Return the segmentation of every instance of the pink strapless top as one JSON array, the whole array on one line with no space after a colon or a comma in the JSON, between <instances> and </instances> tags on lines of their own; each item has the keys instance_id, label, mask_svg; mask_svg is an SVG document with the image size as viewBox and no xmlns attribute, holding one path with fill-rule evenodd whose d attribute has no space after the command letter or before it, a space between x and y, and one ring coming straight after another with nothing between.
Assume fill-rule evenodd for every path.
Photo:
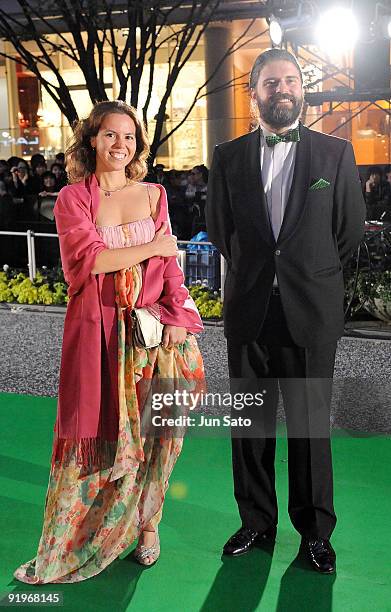
<instances>
[{"instance_id":1,"label":"pink strapless top","mask_svg":"<svg viewBox=\"0 0 391 612\"><path fill-rule=\"evenodd\" d=\"M151 216L143 219L134 221L119 225L111 226L95 226L98 233L106 245L106 247L110 249L127 247L141 245L153 240L155 233L155 224Z\"/></svg>"},{"instance_id":2,"label":"pink strapless top","mask_svg":"<svg viewBox=\"0 0 391 612\"><path fill-rule=\"evenodd\" d=\"M95 226L98 233L104 242L107 248L112 249L141 245L151 241L155 234L155 224L152 217L142 219L114 226ZM160 321L161 315L159 305L157 302L146 306L149 312ZM137 265L140 267L143 278L144 261Z\"/></svg>"}]
</instances>

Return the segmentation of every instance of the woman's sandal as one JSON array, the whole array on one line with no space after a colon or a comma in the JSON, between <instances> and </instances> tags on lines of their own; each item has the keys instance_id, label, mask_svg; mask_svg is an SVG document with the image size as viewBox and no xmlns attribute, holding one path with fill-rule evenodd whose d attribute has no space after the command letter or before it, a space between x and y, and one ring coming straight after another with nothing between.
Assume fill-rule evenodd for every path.
<instances>
[{"instance_id":1,"label":"woman's sandal","mask_svg":"<svg viewBox=\"0 0 391 612\"><path fill-rule=\"evenodd\" d=\"M155 564L158 559L160 555L160 541L158 531L156 531L156 535L154 544L152 546L148 547L143 544L138 544L134 552L134 557L137 562L145 567L150 567ZM150 563L144 561L149 557L153 559Z\"/></svg>"}]
</instances>

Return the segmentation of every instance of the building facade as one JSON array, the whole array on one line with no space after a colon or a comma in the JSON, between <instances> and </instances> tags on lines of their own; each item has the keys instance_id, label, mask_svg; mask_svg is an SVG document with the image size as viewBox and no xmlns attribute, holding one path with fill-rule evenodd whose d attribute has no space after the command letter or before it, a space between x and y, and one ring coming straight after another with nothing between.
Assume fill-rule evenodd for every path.
<instances>
[{"instance_id":1,"label":"building facade","mask_svg":"<svg viewBox=\"0 0 391 612\"><path fill-rule=\"evenodd\" d=\"M186 169L202 162L209 166L214 145L245 133L254 127L254 118L251 114L248 87L248 74L257 55L270 46L267 22L261 17L252 23L245 18L211 23L202 36L194 52L181 71L167 106L164 133L168 133L183 120L198 91L199 98L187 119L159 149L156 161L169 168ZM49 159L65 149L72 132L67 120L33 73L26 71L22 65L9 59L0 59L0 88L2 103L0 107L0 159L16 155L29 159L32 154L39 152ZM327 103L304 107L303 122L314 129L352 140L358 164L390 164L390 101L371 104L364 102ZM350 85L349 72L349 58L341 58L340 72L331 77L330 66L308 45L298 49L299 61L303 67L308 91L320 92ZM80 117L87 116L92 106L83 75L76 63L67 56L58 52L54 60L68 86ZM148 130L153 133L155 117L164 92L172 48L169 43L160 49L155 64L155 75L151 101L148 110ZM119 87L112 55L109 48L105 54L104 77L105 90L109 99L116 99ZM147 93L148 83L148 66L142 78L139 103L141 109ZM45 78L49 81L55 77L42 65ZM0 42L11 55L13 50L7 43ZM116 35L120 45L121 33L119 29ZM236 50L230 53L233 44ZM219 64L219 71L213 76Z\"/></svg>"}]
</instances>

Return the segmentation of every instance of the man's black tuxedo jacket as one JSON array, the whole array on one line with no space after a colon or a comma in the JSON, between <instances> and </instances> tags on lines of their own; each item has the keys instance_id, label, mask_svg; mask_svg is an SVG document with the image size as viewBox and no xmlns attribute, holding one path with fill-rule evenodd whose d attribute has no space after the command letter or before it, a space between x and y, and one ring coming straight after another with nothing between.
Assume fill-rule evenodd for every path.
<instances>
[{"instance_id":1,"label":"man's black tuxedo jacket","mask_svg":"<svg viewBox=\"0 0 391 612\"><path fill-rule=\"evenodd\" d=\"M297 345L307 347L335 341L342 335L344 323L343 309L344 289L342 268L362 238L364 230L365 207L352 147L348 141L311 130L300 124L300 141L297 146L293 180L280 233L276 243L271 228L260 168L260 129L228 142L216 146L208 181L206 215L208 236L226 259L228 266L224 297L224 323L226 336L247 343L256 339L260 332L267 310L275 273L278 280L283 308L291 335ZM321 177L331 185L318 189L309 189Z\"/></svg>"}]
</instances>

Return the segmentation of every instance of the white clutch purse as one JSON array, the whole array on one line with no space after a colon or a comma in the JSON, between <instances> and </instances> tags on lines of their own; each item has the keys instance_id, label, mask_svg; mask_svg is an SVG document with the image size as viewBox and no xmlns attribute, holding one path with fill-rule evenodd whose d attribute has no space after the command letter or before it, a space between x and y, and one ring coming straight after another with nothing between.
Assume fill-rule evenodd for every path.
<instances>
[{"instance_id":1,"label":"white clutch purse","mask_svg":"<svg viewBox=\"0 0 391 612\"><path fill-rule=\"evenodd\" d=\"M143 348L153 348L161 344L164 325L145 308L136 308L132 310L133 328L133 336L135 344Z\"/></svg>"}]
</instances>

